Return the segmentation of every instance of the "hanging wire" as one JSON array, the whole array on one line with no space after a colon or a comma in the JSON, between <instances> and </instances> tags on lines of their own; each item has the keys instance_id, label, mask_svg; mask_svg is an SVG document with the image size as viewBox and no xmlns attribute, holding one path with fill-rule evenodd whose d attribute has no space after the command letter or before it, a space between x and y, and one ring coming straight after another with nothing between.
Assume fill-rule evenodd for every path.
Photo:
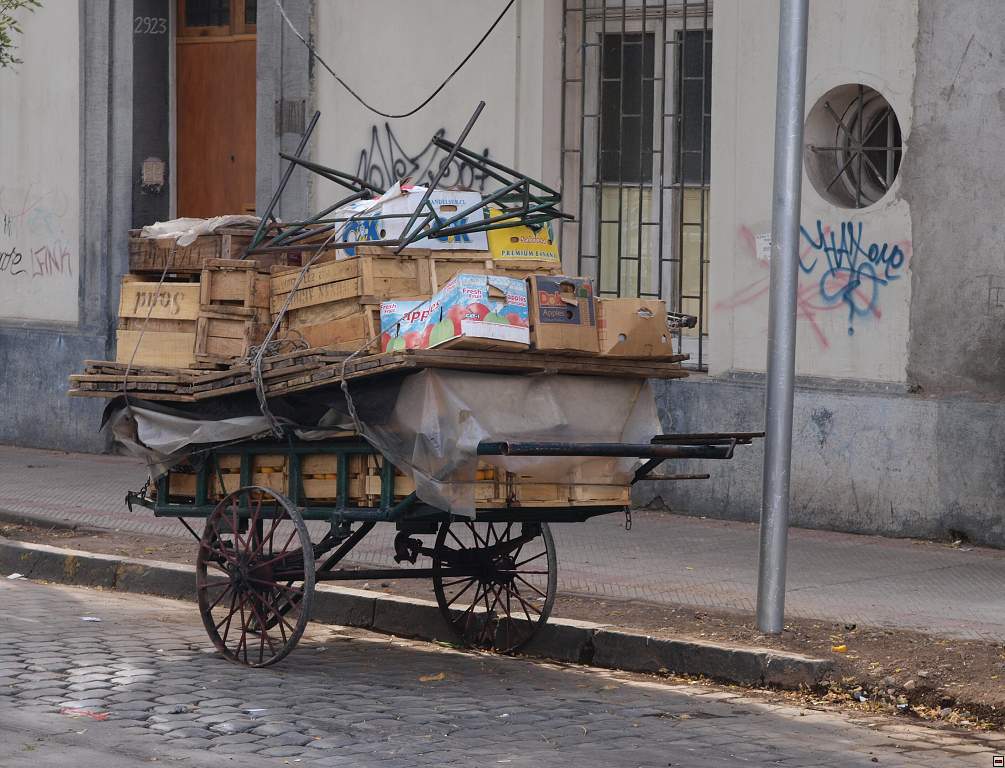
<instances>
[{"instance_id":1,"label":"hanging wire","mask_svg":"<svg viewBox=\"0 0 1005 768\"><path fill-rule=\"evenodd\" d=\"M416 114L433 100L474 55L500 22L516 0L510 0L496 19L473 48L437 88L424 100L414 108L404 113L395 114L382 111L370 105L329 66L327 62L320 56L315 48L294 25L288 16L279 0L274 0L277 8L288 26L293 33L308 49L311 53L336 80L344 88L364 107L380 116L392 119L405 118Z\"/></svg>"}]
</instances>

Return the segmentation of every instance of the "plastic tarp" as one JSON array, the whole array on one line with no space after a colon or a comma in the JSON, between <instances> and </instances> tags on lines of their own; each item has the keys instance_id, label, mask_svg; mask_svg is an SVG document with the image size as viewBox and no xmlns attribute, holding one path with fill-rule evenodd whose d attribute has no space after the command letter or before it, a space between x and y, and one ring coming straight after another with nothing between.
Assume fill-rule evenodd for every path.
<instances>
[{"instance_id":1,"label":"plastic tarp","mask_svg":"<svg viewBox=\"0 0 1005 768\"><path fill-rule=\"evenodd\" d=\"M350 392L365 439L401 470L413 474L419 500L458 515L473 515L475 507L476 470L480 460L520 476L522 482L555 483L628 484L640 462L634 458L477 456L477 445L483 441L527 441L589 443L647 443L661 430L653 392L647 381L584 376L541 375L527 376L429 369L414 374L354 382ZM189 456L197 446L238 441L269 434L267 420L259 414L214 412L208 409L185 412L168 408L110 404L106 419L117 441L147 461L153 478ZM300 440L322 439L352 426L343 392L336 387L309 392L313 412L323 414L312 422L289 427Z\"/></svg>"},{"instance_id":2,"label":"plastic tarp","mask_svg":"<svg viewBox=\"0 0 1005 768\"><path fill-rule=\"evenodd\" d=\"M647 381L581 376L518 376L429 369L403 379L385 420L368 419L361 414L364 436L401 470L411 469L418 497L424 502L456 514L472 515L475 508L475 478L479 459L516 474L528 482L561 483L629 484L640 461L620 458L477 456L477 446L481 441L615 442L648 443L661 429L652 389Z\"/></svg>"},{"instance_id":3,"label":"plastic tarp","mask_svg":"<svg viewBox=\"0 0 1005 768\"><path fill-rule=\"evenodd\" d=\"M260 218L255 216L232 214L207 219L193 218L181 218L145 226L141 229L141 237L148 238L174 238L180 246L186 246L195 241L198 236L211 234L219 228L243 225L257 226L260 222Z\"/></svg>"}]
</instances>

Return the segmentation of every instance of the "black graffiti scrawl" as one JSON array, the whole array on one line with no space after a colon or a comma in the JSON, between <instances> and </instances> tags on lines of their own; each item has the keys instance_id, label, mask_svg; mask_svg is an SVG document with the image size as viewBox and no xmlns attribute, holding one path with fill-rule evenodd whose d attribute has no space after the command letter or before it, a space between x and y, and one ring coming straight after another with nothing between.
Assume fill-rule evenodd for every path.
<instances>
[{"instance_id":1,"label":"black graffiti scrawl","mask_svg":"<svg viewBox=\"0 0 1005 768\"><path fill-rule=\"evenodd\" d=\"M383 135L377 125L371 126L371 136L369 148L361 151L356 173L358 177L382 189L386 189L398 179L409 178L416 184L431 184L447 155L435 146L432 139L420 153L411 155L404 151L394 134L389 123L385 123ZM484 191L489 177L462 160L455 159L447 169L440 183L440 187L453 187ZM434 138L445 137L446 129L441 127L435 134ZM482 157L489 158L489 148L484 148L481 153Z\"/></svg>"}]
</instances>

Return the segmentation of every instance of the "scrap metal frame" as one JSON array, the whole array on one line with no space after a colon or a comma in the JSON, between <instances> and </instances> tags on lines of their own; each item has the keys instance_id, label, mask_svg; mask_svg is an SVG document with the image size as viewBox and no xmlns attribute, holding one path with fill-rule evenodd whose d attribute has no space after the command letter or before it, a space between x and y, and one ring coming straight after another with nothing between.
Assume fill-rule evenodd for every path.
<instances>
[{"instance_id":1,"label":"scrap metal frame","mask_svg":"<svg viewBox=\"0 0 1005 768\"><path fill-rule=\"evenodd\" d=\"M555 219L571 220L572 216L559 210L562 195L541 182L464 147L463 142L484 106L481 101L456 142L435 135L430 142L447 154L415 210L406 214L381 214L356 217L330 215L349 203L382 195L386 192L356 176L301 157L320 114L316 112L300 145L294 155L279 153L289 165L244 256L290 250L346 249L355 247L359 242L328 242L326 236L353 220L407 219L400 238L365 242L395 249L397 254L419 239L451 237L521 225L537 228ZM304 220L285 223L275 222L273 211L293 171L298 166L347 189L352 193ZM479 172L499 183L500 187L481 197L479 201L446 218L442 218L430 202L431 194L453 160L458 157ZM500 212L488 219L479 214L491 205Z\"/></svg>"}]
</instances>

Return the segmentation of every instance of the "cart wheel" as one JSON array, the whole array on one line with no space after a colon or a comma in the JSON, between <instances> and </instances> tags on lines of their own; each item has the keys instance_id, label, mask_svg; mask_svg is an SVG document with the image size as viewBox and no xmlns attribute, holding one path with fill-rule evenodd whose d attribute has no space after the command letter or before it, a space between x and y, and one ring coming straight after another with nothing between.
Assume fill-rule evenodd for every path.
<instances>
[{"instance_id":1,"label":"cart wheel","mask_svg":"<svg viewBox=\"0 0 1005 768\"><path fill-rule=\"evenodd\" d=\"M230 660L253 667L261 667L276 663L293 650L303 633L310 616L315 582L314 554L307 529L300 514L286 497L268 488L251 486L232 492L221 501L207 519L197 558L197 584L199 609L209 637L220 652Z\"/></svg>"},{"instance_id":2,"label":"cart wheel","mask_svg":"<svg viewBox=\"0 0 1005 768\"><path fill-rule=\"evenodd\" d=\"M433 583L437 602L444 617L461 641L472 647L491 648L502 653L513 652L525 645L547 621L555 598L557 575L557 564L553 539L547 523L478 523L464 520L441 523L435 543L433 557Z\"/></svg>"}]
</instances>

